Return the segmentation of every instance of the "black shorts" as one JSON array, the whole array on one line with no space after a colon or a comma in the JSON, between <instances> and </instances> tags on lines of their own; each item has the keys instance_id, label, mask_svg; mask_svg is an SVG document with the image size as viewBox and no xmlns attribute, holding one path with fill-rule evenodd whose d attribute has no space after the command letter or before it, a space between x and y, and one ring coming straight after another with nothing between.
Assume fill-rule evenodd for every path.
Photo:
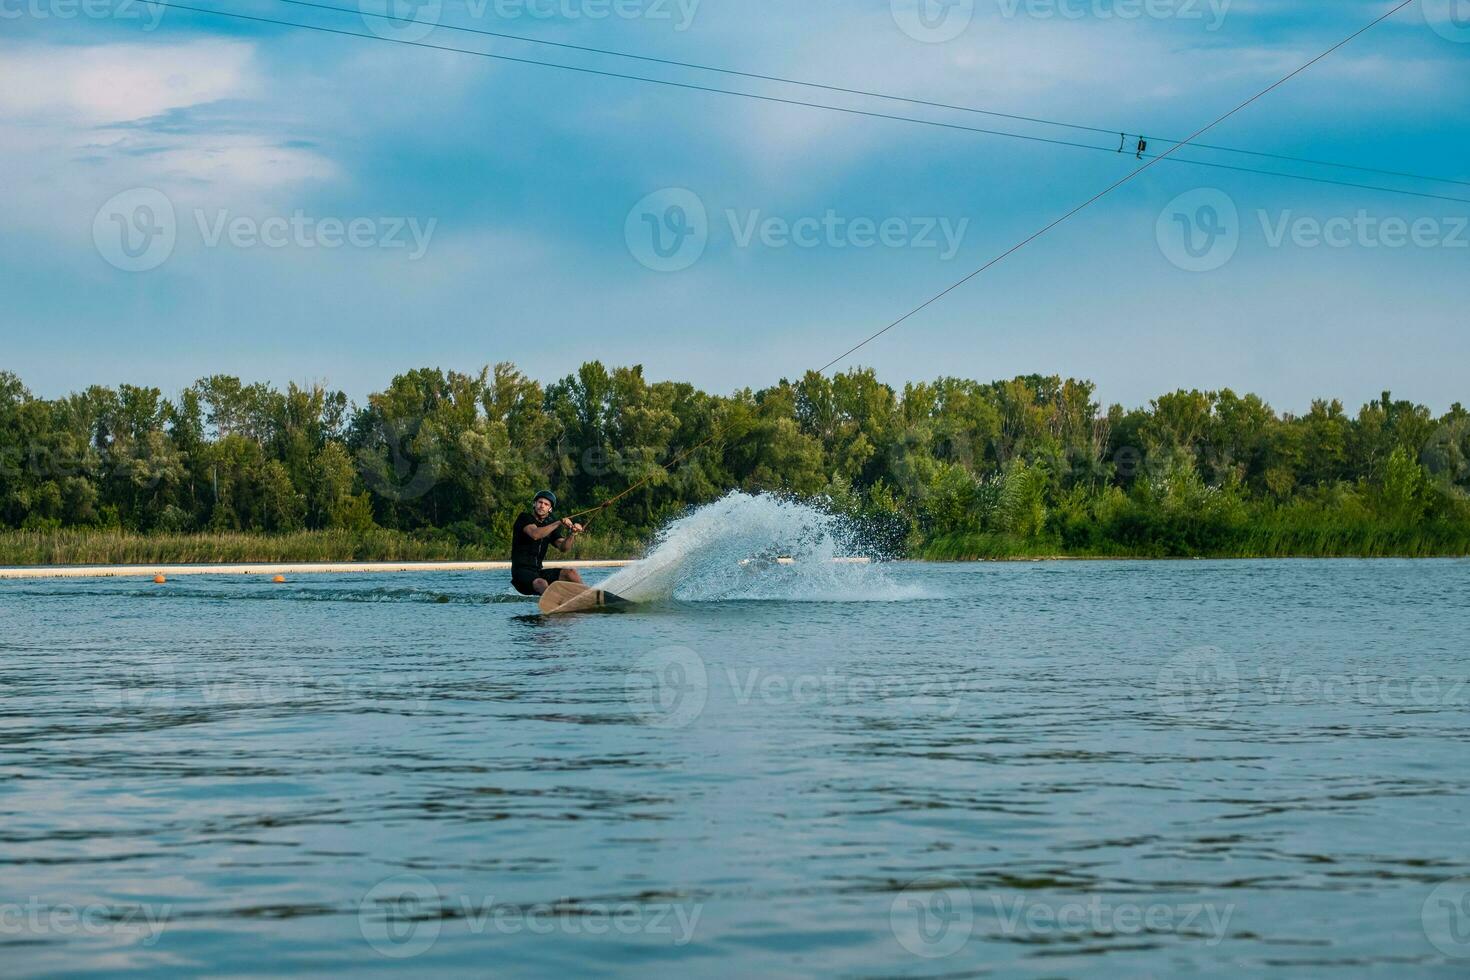
<instances>
[{"instance_id":1,"label":"black shorts","mask_svg":"<svg viewBox=\"0 0 1470 980\"><path fill-rule=\"evenodd\" d=\"M537 594L533 584L536 579L544 579L548 585L559 580L561 575L561 569L552 568L533 572L529 571L513 570L512 575L512 586L523 595L533 596Z\"/></svg>"}]
</instances>

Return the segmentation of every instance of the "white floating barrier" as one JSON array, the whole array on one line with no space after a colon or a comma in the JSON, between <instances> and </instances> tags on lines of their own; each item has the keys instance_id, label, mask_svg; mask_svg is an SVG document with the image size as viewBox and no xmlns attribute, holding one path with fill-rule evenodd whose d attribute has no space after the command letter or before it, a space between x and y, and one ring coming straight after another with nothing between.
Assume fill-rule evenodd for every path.
<instances>
[{"instance_id":1,"label":"white floating barrier","mask_svg":"<svg viewBox=\"0 0 1470 980\"><path fill-rule=\"evenodd\" d=\"M269 577L290 574L321 574L468 571L506 571L511 567L508 561L440 561L436 562L393 562L186 564L152 565L42 566L0 568L0 579L123 577L172 577L178 575L261 575ZM545 567L614 568L632 564L632 560L570 560L545 562Z\"/></svg>"}]
</instances>

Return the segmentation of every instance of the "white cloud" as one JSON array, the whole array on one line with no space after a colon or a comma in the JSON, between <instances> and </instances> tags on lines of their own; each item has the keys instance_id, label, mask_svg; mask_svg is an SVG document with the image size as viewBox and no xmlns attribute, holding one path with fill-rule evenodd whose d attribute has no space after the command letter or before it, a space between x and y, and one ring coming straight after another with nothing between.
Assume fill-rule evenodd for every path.
<instances>
[{"instance_id":1,"label":"white cloud","mask_svg":"<svg viewBox=\"0 0 1470 980\"><path fill-rule=\"evenodd\" d=\"M233 188L242 190L285 187L302 181L328 179L337 175L337 168L332 161L310 150L281 146L267 138L248 135L172 136L137 139L129 135L114 144L113 149L143 151L137 159L129 162L127 169L143 173L156 182L179 186L182 197L202 196L214 201L221 192Z\"/></svg>"},{"instance_id":2,"label":"white cloud","mask_svg":"<svg viewBox=\"0 0 1470 980\"><path fill-rule=\"evenodd\" d=\"M885 6L838 17L795 12L775 24L770 19L721 22L720 47L746 53L711 59L770 74L950 104L1142 132L1186 132L1294 70L1339 37L1320 26L1282 36L1287 43L1264 43L1260 32L1207 31L1205 21L1133 21L995 16L993 4L978 4L976 18L959 38L940 44L918 43L897 30ZM753 171L786 186L803 177L829 179L839 160L856 166L937 129L816 110L725 99L728 109L712 116ZM1299 92L1275 98L1312 100L1300 87L1329 82L1344 123L1418 88L1443 89L1450 75L1445 64L1416 57L1413 51L1382 44L1338 52L1293 83ZM791 98L941 120L976 127L1102 141L1104 137L894 101L865 100L818 90L765 85L727 78L713 84L768 92ZM1231 5L1228 16L1250 12L1248 4ZM955 132L954 140L973 139Z\"/></svg>"},{"instance_id":3,"label":"white cloud","mask_svg":"<svg viewBox=\"0 0 1470 980\"><path fill-rule=\"evenodd\" d=\"M308 146L297 144L275 124L262 125L247 117L208 107L245 105L270 93L252 43L206 38L189 42L79 46L7 44L0 59L0 144L13 151L0 156L0 177L18 201L10 219L36 233L76 239L88 228L98 205L131 186L159 188L178 205L238 206L271 189L288 189L303 181L333 178L338 171L334 162Z\"/></svg>"},{"instance_id":4,"label":"white cloud","mask_svg":"<svg viewBox=\"0 0 1470 980\"><path fill-rule=\"evenodd\" d=\"M116 44L92 46L9 48L0 64L0 115L18 118L59 117L76 124L94 126L145 119L172 110L253 94L256 85L250 67L254 46L243 42L208 40L172 45Z\"/></svg>"},{"instance_id":5,"label":"white cloud","mask_svg":"<svg viewBox=\"0 0 1470 980\"><path fill-rule=\"evenodd\" d=\"M779 47L742 44L748 50L765 50L773 55L754 71L943 103L1102 125L1139 125L1136 104L1175 97L1175 86L1157 80L1178 77L1182 60L1195 63L1184 75L1199 81L1201 60L1213 60L1213 56L1173 50L1166 39L1121 30L1099 35L1098 25L994 19L974 23L963 36L946 44L924 45L902 35L885 9L862 17L851 16L824 22L819 30L793 28L786 32L793 42ZM752 166L787 181L793 172L819 169L829 174L834 161L848 160L857 166L867 157L940 130L919 128L913 124L757 102L740 102L720 115L733 143L746 154ZM864 99L813 89L768 86L764 91L795 99L949 122L964 126L1057 136L1061 131L979 114L950 111L898 101ZM955 140L985 140L953 132Z\"/></svg>"}]
</instances>

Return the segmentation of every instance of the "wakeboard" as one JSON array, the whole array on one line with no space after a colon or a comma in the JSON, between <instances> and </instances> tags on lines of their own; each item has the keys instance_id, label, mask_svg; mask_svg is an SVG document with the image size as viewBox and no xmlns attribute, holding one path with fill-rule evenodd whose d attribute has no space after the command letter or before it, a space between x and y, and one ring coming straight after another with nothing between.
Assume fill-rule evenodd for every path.
<instances>
[{"instance_id":1,"label":"wakeboard","mask_svg":"<svg viewBox=\"0 0 1470 980\"><path fill-rule=\"evenodd\" d=\"M619 610L633 607L636 603L610 592L571 582L558 581L550 584L538 601L541 615Z\"/></svg>"}]
</instances>

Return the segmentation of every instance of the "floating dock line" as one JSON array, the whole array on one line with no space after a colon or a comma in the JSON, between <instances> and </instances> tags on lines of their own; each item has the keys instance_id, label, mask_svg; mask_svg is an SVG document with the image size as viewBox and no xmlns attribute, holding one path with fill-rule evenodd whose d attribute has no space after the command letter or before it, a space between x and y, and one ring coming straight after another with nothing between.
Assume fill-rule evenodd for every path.
<instances>
[{"instance_id":1,"label":"floating dock line","mask_svg":"<svg viewBox=\"0 0 1470 980\"><path fill-rule=\"evenodd\" d=\"M289 574L332 574L479 571L506 571L510 569L510 561L440 561L436 562L374 562L189 564L0 567L0 579L83 578L140 577L158 580L183 575L258 575L273 579ZM545 563L546 568L620 568L636 563L631 559L553 561ZM833 563L868 563L867 557L833 558ZM792 558L777 558L779 564L794 564Z\"/></svg>"},{"instance_id":2,"label":"floating dock line","mask_svg":"<svg viewBox=\"0 0 1470 980\"><path fill-rule=\"evenodd\" d=\"M0 579L124 577L170 577L182 575L257 575L269 578L289 574L334 574L469 571L505 571L510 569L510 561L440 561L436 562L374 562L191 564L0 567ZM632 560L548 561L544 567L615 568L633 564Z\"/></svg>"}]
</instances>

